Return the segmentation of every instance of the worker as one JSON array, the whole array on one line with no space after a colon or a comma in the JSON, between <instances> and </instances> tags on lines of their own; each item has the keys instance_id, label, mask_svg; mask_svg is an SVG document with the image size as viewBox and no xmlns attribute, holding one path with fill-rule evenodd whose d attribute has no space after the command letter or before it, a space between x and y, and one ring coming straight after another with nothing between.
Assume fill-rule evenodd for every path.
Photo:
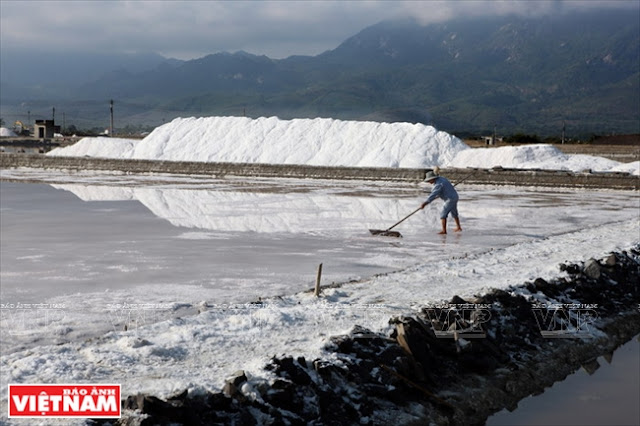
<instances>
[{"instance_id":1,"label":"worker","mask_svg":"<svg viewBox=\"0 0 640 426\"><path fill-rule=\"evenodd\" d=\"M433 185L433 188L427 200L422 204L420 208L423 209L430 203L437 198L442 198L444 202L443 208L440 215L442 227L440 234L447 234L447 218L450 213L457 225L453 232L458 232L462 231L457 210L458 198L459 200L458 193L448 179L438 175L432 171L428 171L425 178L426 181Z\"/></svg>"}]
</instances>

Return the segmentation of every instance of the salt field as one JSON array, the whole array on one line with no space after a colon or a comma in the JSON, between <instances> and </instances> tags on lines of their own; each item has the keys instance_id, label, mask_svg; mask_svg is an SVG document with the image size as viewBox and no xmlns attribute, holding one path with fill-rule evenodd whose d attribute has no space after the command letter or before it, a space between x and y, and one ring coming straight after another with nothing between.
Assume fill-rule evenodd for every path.
<instances>
[{"instance_id":1,"label":"salt field","mask_svg":"<svg viewBox=\"0 0 640 426\"><path fill-rule=\"evenodd\" d=\"M558 264L601 257L639 244L640 195L635 191L592 190L459 184L462 232L438 236L440 202L435 202L396 228L404 238L373 237L368 229L384 229L417 208L429 194L430 184L285 179L223 178L196 176L29 169L21 168L0 171L0 280L2 353L0 360L2 399L0 410L5 413L7 383L69 383L84 381L122 384L123 394L147 392L164 398L185 388L194 393L220 389L228 375L242 368L252 379L272 377L263 368L272 356L284 354L331 361L335 355L324 349L331 336L348 333L355 324L383 333L389 332L389 317L414 313L420 306L524 283L529 280L563 276ZM241 121L248 133L239 139L234 156L231 145L212 147L213 124L233 134L236 120L191 120L175 120L142 140L88 139L48 155L177 159L187 151L203 161L292 161L296 163L337 165L339 157L353 164L387 167L428 167L454 164L473 150L451 136L420 126L375 127L390 132L378 140L379 155L370 155L354 146L311 149L312 137L301 153L292 152L291 135L344 134L354 143L371 131L366 125L312 120L294 123L275 120ZM495 148L493 159L481 150L464 161L525 167L627 169L635 174L636 165L585 156L566 156L547 146ZM259 150L271 134L284 141L278 153ZM321 298L311 294L319 264L323 264ZM394 135L408 143L393 145ZM209 156L227 151L223 158Z\"/></svg>"}]
</instances>

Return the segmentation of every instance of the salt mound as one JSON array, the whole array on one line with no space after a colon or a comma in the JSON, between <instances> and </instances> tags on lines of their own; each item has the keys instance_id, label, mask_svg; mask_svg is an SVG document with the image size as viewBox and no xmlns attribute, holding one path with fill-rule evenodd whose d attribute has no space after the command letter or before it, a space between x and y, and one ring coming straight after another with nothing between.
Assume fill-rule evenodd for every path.
<instances>
[{"instance_id":1,"label":"salt mound","mask_svg":"<svg viewBox=\"0 0 640 426\"><path fill-rule=\"evenodd\" d=\"M468 167L479 168L492 168L498 166L506 168L563 170L580 171L589 169L602 171L611 169L622 164L616 161L604 158L580 154L566 155L552 145L539 144L537 145L513 146L494 148L479 148L459 152L448 166L462 168Z\"/></svg>"},{"instance_id":2,"label":"salt mound","mask_svg":"<svg viewBox=\"0 0 640 426\"><path fill-rule=\"evenodd\" d=\"M621 163L621 164L610 169L610 171L615 172L629 173L633 175L640 176L640 161L634 161L636 162L626 163Z\"/></svg>"},{"instance_id":3,"label":"salt mound","mask_svg":"<svg viewBox=\"0 0 640 426\"><path fill-rule=\"evenodd\" d=\"M16 137L17 135L16 133L9 129L5 127L0 127L0 137Z\"/></svg>"},{"instance_id":4,"label":"salt mound","mask_svg":"<svg viewBox=\"0 0 640 426\"><path fill-rule=\"evenodd\" d=\"M107 141L100 141L101 147L91 151L81 143L62 149L52 151L52 155L82 156L87 155L104 157L181 161L287 164L327 166L413 168L422 168L445 164L451 161L458 152L470 148L459 139L432 127L421 124L344 121L326 118L282 120L276 117L254 119L243 117L217 117L195 118L176 118L171 122L157 128L141 141L135 143L130 150L125 145L107 147Z\"/></svg>"},{"instance_id":5,"label":"salt mound","mask_svg":"<svg viewBox=\"0 0 640 426\"><path fill-rule=\"evenodd\" d=\"M46 155L55 156L92 157L115 158L122 158L126 153L131 151L136 141L128 139L101 137L87 137L80 140L74 144L66 147L53 149Z\"/></svg>"},{"instance_id":6,"label":"salt mound","mask_svg":"<svg viewBox=\"0 0 640 426\"><path fill-rule=\"evenodd\" d=\"M281 120L276 117L252 119L243 117L208 117L204 118L179 118L166 125L157 128L132 150L130 158L190 161L316 165L321 166L383 167L417 168L437 165L450 160L461 150L469 148L462 141L446 133L421 124L360 122L318 118L306 119Z\"/></svg>"},{"instance_id":7,"label":"salt mound","mask_svg":"<svg viewBox=\"0 0 640 426\"><path fill-rule=\"evenodd\" d=\"M71 146L52 150L48 155L63 156L147 159L153 160L285 164L328 166L410 168L448 167L463 168L492 168L498 166L506 168L584 171L619 171L639 174L637 163L628 165L604 158L578 154L566 155L553 146L544 144L471 149L458 138L423 124L346 121L325 118L282 120L276 117L254 119L243 117L215 117L195 118L176 118L171 122L157 128L141 141L112 138L86 138Z\"/></svg>"}]
</instances>

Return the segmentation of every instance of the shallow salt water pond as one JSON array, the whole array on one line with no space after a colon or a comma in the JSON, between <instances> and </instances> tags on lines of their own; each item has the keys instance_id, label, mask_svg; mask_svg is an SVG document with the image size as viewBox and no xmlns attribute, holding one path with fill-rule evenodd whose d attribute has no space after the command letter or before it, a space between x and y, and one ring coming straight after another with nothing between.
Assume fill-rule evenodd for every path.
<instances>
[{"instance_id":1,"label":"shallow salt water pond","mask_svg":"<svg viewBox=\"0 0 640 426\"><path fill-rule=\"evenodd\" d=\"M463 232L439 236L439 200L398 227L404 238L372 237L367 229L385 229L415 209L425 198L430 185L278 179L213 179L205 177L156 175L132 176L115 173L70 173L36 170L2 170L0 176L0 339L0 391L6 396L7 383L43 383L89 381L122 384L123 394L148 392L163 398L181 390L219 389L229 375L240 368L260 378L270 356L284 353L308 358L331 357L323 348L329 336L346 333L356 324L383 332L391 316L410 313L417 306L524 282L532 278L557 276L559 263L595 257L638 244L638 192L458 185ZM313 287L319 263L323 264L322 283L358 281L324 291L320 299L303 292ZM244 303L269 298L257 308ZM6 398L0 395L0 410L5 413Z\"/></svg>"},{"instance_id":2,"label":"shallow salt water pond","mask_svg":"<svg viewBox=\"0 0 640 426\"><path fill-rule=\"evenodd\" d=\"M11 351L51 337L45 331L52 318L64 317L66 339L107 330L113 321L104 318L112 306L154 304L162 307L140 321L149 322L180 314L199 303L245 303L263 298L300 292L313 288L319 263L323 264L322 284L355 280L416 265L470 255L633 217L632 209L638 206L638 194L623 192L497 187L459 186L461 197L459 208L464 232L438 236L441 201L437 201L396 228L405 238L372 237L367 229L386 229L420 205L430 185L271 179L215 179L180 176L132 176L113 174L13 171L3 171L4 180L0 185L1 219L0 295L4 306L1 333L13 332L15 345L3 345L3 351ZM31 305L51 303L64 307L47 316Z\"/></svg>"}]
</instances>

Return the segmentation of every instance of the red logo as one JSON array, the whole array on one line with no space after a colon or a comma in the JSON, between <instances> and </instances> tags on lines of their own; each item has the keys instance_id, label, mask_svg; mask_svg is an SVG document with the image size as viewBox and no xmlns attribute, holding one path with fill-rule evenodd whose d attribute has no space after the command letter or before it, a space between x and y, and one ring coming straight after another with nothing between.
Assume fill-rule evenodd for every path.
<instances>
[{"instance_id":1,"label":"red logo","mask_svg":"<svg viewBox=\"0 0 640 426\"><path fill-rule=\"evenodd\" d=\"M106 384L59 384L55 385L39 384L24 385L18 384L9 384L9 410L8 417L56 417L117 418L121 417L120 396L120 385Z\"/></svg>"}]
</instances>

